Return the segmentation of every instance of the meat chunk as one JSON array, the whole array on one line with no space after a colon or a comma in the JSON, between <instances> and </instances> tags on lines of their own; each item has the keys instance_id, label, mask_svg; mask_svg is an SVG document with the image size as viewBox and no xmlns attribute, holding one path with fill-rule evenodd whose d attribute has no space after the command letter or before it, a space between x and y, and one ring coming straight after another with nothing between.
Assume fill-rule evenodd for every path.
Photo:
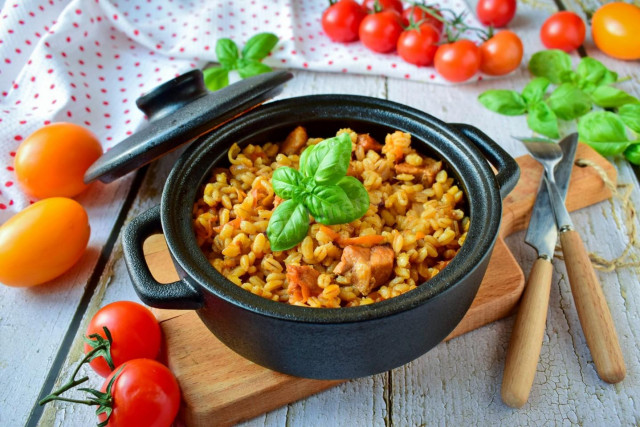
<instances>
[{"instance_id":1,"label":"meat chunk","mask_svg":"<svg viewBox=\"0 0 640 427\"><path fill-rule=\"evenodd\" d=\"M356 144L362 146L365 151L372 150L380 152L382 149L382 144L381 144L368 134L358 134Z\"/></svg>"},{"instance_id":2,"label":"meat chunk","mask_svg":"<svg viewBox=\"0 0 640 427\"><path fill-rule=\"evenodd\" d=\"M290 155L300 153L300 150L305 146L308 139L307 133L305 128L301 126L298 126L290 133L282 144L280 148L280 152L286 155Z\"/></svg>"},{"instance_id":3,"label":"meat chunk","mask_svg":"<svg viewBox=\"0 0 640 427\"><path fill-rule=\"evenodd\" d=\"M320 273L312 267L306 266L286 265L286 278L289 284L288 287L288 291L289 297L291 302L306 302L309 297L319 295L322 291L317 282Z\"/></svg>"},{"instance_id":4,"label":"meat chunk","mask_svg":"<svg viewBox=\"0 0 640 427\"><path fill-rule=\"evenodd\" d=\"M442 169L442 161L433 161L421 166L415 166L405 162L405 163L396 164L395 169L397 174L406 174L413 175L417 178L426 186L432 185L438 172Z\"/></svg>"},{"instance_id":5,"label":"meat chunk","mask_svg":"<svg viewBox=\"0 0 640 427\"><path fill-rule=\"evenodd\" d=\"M343 251L341 261L334 269L334 273L346 276L350 279L352 284L359 290L361 294L367 295L374 290L388 281L392 273L395 255L392 249L386 246L379 245L368 248L357 246L347 246Z\"/></svg>"}]
</instances>

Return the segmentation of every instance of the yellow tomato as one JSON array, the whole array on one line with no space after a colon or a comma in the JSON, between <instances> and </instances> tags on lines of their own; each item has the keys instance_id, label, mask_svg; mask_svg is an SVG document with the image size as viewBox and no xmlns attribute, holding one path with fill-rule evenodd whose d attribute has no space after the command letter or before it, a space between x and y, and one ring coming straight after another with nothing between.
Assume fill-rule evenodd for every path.
<instances>
[{"instance_id":1,"label":"yellow tomato","mask_svg":"<svg viewBox=\"0 0 640 427\"><path fill-rule=\"evenodd\" d=\"M632 4L621 2L614 2L603 5L595 12L592 18L592 37L597 47L606 54L615 58L627 60L631 60L640 59L640 8Z\"/></svg>"},{"instance_id":2,"label":"yellow tomato","mask_svg":"<svg viewBox=\"0 0 640 427\"><path fill-rule=\"evenodd\" d=\"M79 203L71 199L59 197L42 200L28 207L15 215L0 227L0 283L10 286L23 287L38 285L56 278L72 267L80 259L86 248L90 234L90 230L87 213Z\"/></svg>"},{"instance_id":3,"label":"yellow tomato","mask_svg":"<svg viewBox=\"0 0 640 427\"><path fill-rule=\"evenodd\" d=\"M49 197L72 197L80 193L87 187L82 180L86 171L102 154L102 148L96 137L84 127L70 123L61 122L48 125L39 129L26 138L20 145L16 153L14 164L17 180L22 189L30 196L41 199Z\"/></svg>"}]
</instances>

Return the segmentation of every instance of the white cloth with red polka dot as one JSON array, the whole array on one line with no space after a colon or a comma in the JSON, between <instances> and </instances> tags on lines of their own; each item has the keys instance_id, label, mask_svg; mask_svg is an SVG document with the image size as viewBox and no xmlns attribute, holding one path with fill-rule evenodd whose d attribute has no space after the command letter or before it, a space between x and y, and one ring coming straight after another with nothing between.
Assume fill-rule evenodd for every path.
<instances>
[{"instance_id":1,"label":"white cloth with red polka dot","mask_svg":"<svg viewBox=\"0 0 640 427\"><path fill-rule=\"evenodd\" d=\"M229 37L241 45L258 32L273 32L281 39L273 53L263 62L275 68L291 68L375 75L443 83L432 67L417 67L403 62L397 54L379 54L369 51L359 42L347 44L332 43L323 33L320 20L328 2L320 0L244 0L240 1L180 0L4 0L0 5L0 224L33 201L21 192L15 181L13 161L18 145L32 132L48 123L66 121L86 126L97 135L106 150L144 125L144 116L135 106L135 100L159 84L191 69L204 67L208 62L215 61L215 42L220 37ZM440 5L461 13L469 8L463 0L439 0ZM479 26L470 12L467 20L470 25Z\"/></svg>"}]
</instances>

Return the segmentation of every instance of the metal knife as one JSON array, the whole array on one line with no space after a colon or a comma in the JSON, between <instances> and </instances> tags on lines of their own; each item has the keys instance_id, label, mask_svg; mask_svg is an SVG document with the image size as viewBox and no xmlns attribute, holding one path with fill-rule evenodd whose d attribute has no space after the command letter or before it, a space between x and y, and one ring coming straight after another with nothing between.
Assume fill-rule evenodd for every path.
<instances>
[{"instance_id":1,"label":"metal knife","mask_svg":"<svg viewBox=\"0 0 640 427\"><path fill-rule=\"evenodd\" d=\"M503 401L511 407L520 407L527 402L537 367L545 328L552 275L552 261L558 233L549 194L543 173L526 235L524 241L538 251L538 257L531 270L512 332L506 359L501 392ZM559 192L563 199L566 195L568 188L578 141L577 134L573 133L559 142L563 152L563 156L554 173Z\"/></svg>"}]
</instances>

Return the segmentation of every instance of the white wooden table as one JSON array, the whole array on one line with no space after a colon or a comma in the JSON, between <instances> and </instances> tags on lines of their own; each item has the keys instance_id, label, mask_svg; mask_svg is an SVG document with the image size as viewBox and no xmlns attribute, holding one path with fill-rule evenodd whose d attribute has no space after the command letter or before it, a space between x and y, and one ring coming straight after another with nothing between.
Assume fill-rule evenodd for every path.
<instances>
[{"instance_id":1,"label":"white wooden table","mask_svg":"<svg viewBox=\"0 0 640 427\"><path fill-rule=\"evenodd\" d=\"M635 425L640 424L640 271L630 268L598 274L615 323L627 368L627 378L617 386L604 383L597 376L578 321L563 262L554 259L554 271L547 325L539 366L528 403L518 411L501 403L500 388L507 345L514 318L510 317L440 345L413 362L387 373L348 382L249 421L245 425L345 425L524 425L528 424ZM138 300L131 286L123 260L119 234L125 222L158 203L162 186L176 154L142 171L109 185L99 184L79 198L91 217L92 233L89 250L79 265L52 285L29 289L0 288L0 426L36 425L94 426L93 410L60 402L40 409L36 401L67 377L81 357L81 335L92 315L104 304L123 299ZM475 98L489 88L522 89L530 77L525 65L532 53L543 48L537 34L542 21L557 8L554 3L519 2L517 15L509 27L523 37L526 52L522 67L507 78L451 87L390 79L297 71L280 97L326 93L357 94L385 98L418 108L449 122L463 122L475 125L491 136L515 157L526 153L510 136L529 134L524 117L497 116L482 107ZM619 228L624 214L618 202L607 201L571 214L588 248L609 259L618 256L626 244L626 230ZM585 46L586 51L620 73L631 77L624 87L640 98L640 63L616 61L599 53L588 36ZM508 244L527 274L536 255L523 241L523 232L508 238ZM620 182L633 184L632 202L640 207L640 187L633 169L624 160L615 160ZM582 13L578 3L565 2L564 7ZM90 384L98 387L103 379L93 377ZM632 249L632 260L638 260L639 249Z\"/></svg>"}]
</instances>

